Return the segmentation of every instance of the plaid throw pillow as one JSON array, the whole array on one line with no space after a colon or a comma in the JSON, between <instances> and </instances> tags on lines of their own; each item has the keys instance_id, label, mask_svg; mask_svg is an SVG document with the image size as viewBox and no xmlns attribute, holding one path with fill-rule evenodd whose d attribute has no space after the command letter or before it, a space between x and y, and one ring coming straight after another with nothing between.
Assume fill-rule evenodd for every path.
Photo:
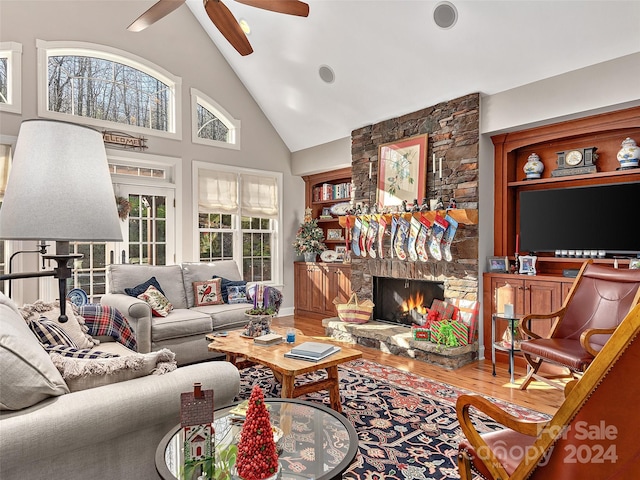
<instances>
[{"instance_id":1,"label":"plaid throw pillow","mask_svg":"<svg viewBox=\"0 0 640 480\"><path fill-rule=\"evenodd\" d=\"M91 359L120 357L119 355L105 352L96 351L92 351L89 349L79 349L62 345L49 345L44 348L49 353L56 353L66 357L75 358Z\"/></svg>"},{"instance_id":2,"label":"plaid throw pillow","mask_svg":"<svg viewBox=\"0 0 640 480\"><path fill-rule=\"evenodd\" d=\"M31 320L29 323L29 327L43 345L61 345L78 349L78 347L67 333L55 322L44 317Z\"/></svg>"}]
</instances>

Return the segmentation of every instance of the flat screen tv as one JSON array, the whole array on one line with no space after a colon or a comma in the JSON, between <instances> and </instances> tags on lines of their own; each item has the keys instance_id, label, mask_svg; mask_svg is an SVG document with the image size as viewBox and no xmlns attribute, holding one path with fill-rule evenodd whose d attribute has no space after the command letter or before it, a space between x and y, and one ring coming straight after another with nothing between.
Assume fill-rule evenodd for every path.
<instances>
[{"instance_id":1,"label":"flat screen tv","mask_svg":"<svg viewBox=\"0 0 640 480\"><path fill-rule=\"evenodd\" d=\"M519 197L520 231L520 253L532 253L553 252L557 250L604 250L608 254L637 255L640 251L640 236L636 233L640 224L640 182L530 191L521 191Z\"/></svg>"}]
</instances>

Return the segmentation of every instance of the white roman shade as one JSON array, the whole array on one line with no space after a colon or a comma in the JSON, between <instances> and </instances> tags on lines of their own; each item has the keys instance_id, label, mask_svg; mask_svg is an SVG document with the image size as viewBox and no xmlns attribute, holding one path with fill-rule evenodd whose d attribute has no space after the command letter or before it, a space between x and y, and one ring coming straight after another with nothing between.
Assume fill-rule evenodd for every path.
<instances>
[{"instance_id":1,"label":"white roman shade","mask_svg":"<svg viewBox=\"0 0 640 480\"><path fill-rule=\"evenodd\" d=\"M264 176L248 174L241 174L242 187L241 204L241 212L243 216L276 219L278 218L278 190L276 178L272 176Z\"/></svg>"},{"instance_id":2,"label":"white roman shade","mask_svg":"<svg viewBox=\"0 0 640 480\"><path fill-rule=\"evenodd\" d=\"M199 211L206 213L216 213L239 214L238 195L238 178L237 174L230 172L217 171L204 169L200 169L198 173L199 187Z\"/></svg>"}]
</instances>

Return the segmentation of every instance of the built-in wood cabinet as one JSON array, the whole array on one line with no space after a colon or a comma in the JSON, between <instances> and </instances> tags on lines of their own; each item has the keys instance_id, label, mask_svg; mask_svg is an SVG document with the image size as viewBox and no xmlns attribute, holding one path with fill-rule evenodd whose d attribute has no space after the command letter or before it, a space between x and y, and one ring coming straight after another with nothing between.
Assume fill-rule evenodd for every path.
<instances>
[{"instance_id":1,"label":"built-in wood cabinet","mask_svg":"<svg viewBox=\"0 0 640 480\"><path fill-rule=\"evenodd\" d=\"M294 283L295 306L294 314L317 319L336 316L337 314L333 301L337 298L342 302L346 302L351 294L351 283L350 279L351 269L350 264L335 263L294 262Z\"/></svg>"},{"instance_id":2,"label":"built-in wood cabinet","mask_svg":"<svg viewBox=\"0 0 640 480\"><path fill-rule=\"evenodd\" d=\"M305 206L311 208L312 218L318 219L318 226L324 230L325 243L329 249L333 250L338 245L345 245L345 230L339 223L339 216L335 214L323 215L323 213L331 212L332 206L351 201L351 168L344 168L333 171L320 173L303 177L305 184ZM329 235L331 229L334 236ZM338 231L341 235L336 238Z\"/></svg>"}]
</instances>

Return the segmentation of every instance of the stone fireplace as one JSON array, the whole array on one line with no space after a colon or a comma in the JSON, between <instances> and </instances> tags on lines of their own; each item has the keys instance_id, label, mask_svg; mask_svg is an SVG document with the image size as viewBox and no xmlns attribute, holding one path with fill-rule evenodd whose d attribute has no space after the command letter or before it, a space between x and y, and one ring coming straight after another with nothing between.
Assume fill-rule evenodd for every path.
<instances>
[{"instance_id":1,"label":"stone fireplace","mask_svg":"<svg viewBox=\"0 0 640 480\"><path fill-rule=\"evenodd\" d=\"M426 195L430 200L442 196L445 206L453 196L459 209L478 209L478 186L479 117L479 93L465 96L405 115L352 131L352 178L355 205L373 205L376 201L378 161L378 145L421 134L428 134L428 144L426 182ZM351 288L361 298L385 304L391 299L373 297L377 295L376 284L378 278L396 279L402 282L413 280L424 282L435 282L440 290L436 297L445 300L459 298L478 301L478 224L460 223L451 247L452 261L437 261L430 257L427 262L403 260L391 256L390 235L384 237L384 253L382 258L359 257L353 256L351 263ZM393 339L383 339L379 328L373 336L363 337L362 344L371 340L383 349L398 350L393 353L417 357L413 347L400 348ZM433 171L431 159L435 156L443 161L441 180ZM471 354L464 352L466 363L477 357L477 342ZM391 326L390 336L400 335L396 328L409 330L408 325ZM428 352L427 361L441 363ZM448 362L453 369L460 365L460 361ZM425 299L424 304L430 306L431 302Z\"/></svg>"}]
</instances>

